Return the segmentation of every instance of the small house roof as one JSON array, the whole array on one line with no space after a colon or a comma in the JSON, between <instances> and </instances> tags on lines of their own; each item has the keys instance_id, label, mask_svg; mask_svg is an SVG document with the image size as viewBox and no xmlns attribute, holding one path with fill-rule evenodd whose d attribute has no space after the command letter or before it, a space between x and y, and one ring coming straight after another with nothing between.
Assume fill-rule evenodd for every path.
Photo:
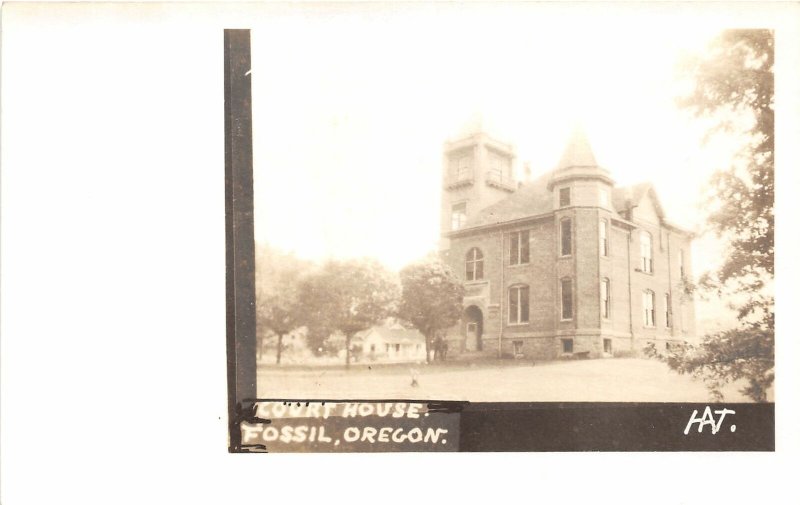
<instances>
[{"instance_id":1,"label":"small house roof","mask_svg":"<svg viewBox=\"0 0 800 505\"><path fill-rule=\"evenodd\" d=\"M361 334L363 339L367 339L371 336L375 336L383 342L390 344L401 344L405 343L409 344L424 343L426 338L416 329L394 328L383 326L377 326L365 331Z\"/></svg>"}]
</instances>

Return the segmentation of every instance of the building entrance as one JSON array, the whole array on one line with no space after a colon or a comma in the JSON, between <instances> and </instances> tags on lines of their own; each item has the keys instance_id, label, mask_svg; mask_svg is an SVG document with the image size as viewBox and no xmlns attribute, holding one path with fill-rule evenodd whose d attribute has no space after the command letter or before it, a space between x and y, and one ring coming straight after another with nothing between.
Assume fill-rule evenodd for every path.
<instances>
[{"instance_id":1,"label":"building entrance","mask_svg":"<svg viewBox=\"0 0 800 505\"><path fill-rule=\"evenodd\" d=\"M466 309L464 314L465 326L465 346L467 351L482 351L482 345L483 317L481 310L475 306L471 306Z\"/></svg>"}]
</instances>

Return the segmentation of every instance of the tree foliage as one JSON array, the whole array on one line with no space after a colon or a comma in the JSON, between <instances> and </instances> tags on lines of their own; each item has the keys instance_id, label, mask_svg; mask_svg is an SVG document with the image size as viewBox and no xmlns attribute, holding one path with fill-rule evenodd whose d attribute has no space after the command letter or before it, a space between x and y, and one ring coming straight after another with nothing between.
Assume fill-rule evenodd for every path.
<instances>
[{"instance_id":1,"label":"tree foliage","mask_svg":"<svg viewBox=\"0 0 800 505\"><path fill-rule=\"evenodd\" d=\"M348 260L346 261L328 261L317 270L304 278L299 287L299 293L303 303L303 318L304 324L315 331L329 334L338 331L345 335L346 363L348 367L351 359L351 340L356 333L365 330L382 321L395 312L400 290L395 278L382 266L374 260Z\"/></svg>"},{"instance_id":2,"label":"tree foliage","mask_svg":"<svg viewBox=\"0 0 800 505\"><path fill-rule=\"evenodd\" d=\"M256 260L256 318L258 343L258 353L263 348L262 343L270 332L276 336L276 363L280 364L283 345L283 337L302 325L302 308L299 296L299 285L303 274L309 266L292 255L282 253L265 246L258 249Z\"/></svg>"},{"instance_id":3,"label":"tree foliage","mask_svg":"<svg viewBox=\"0 0 800 505\"><path fill-rule=\"evenodd\" d=\"M774 379L774 296L771 291L774 277L774 73L774 36L771 30L728 30L717 37L706 54L687 61L686 69L694 84L693 89L678 102L699 118L710 121L709 135L725 135L741 141L741 147L732 166L717 172L711 179L712 194L707 204L709 211L708 227L726 242L728 249L726 258L719 270L704 275L698 284L699 289L720 295L731 294L741 301L735 307L739 321L738 328L707 335L698 347L686 346L664 358L673 370L704 378L715 399L722 400L721 387L726 383L743 379L749 384L741 391L757 401L766 401L768 390Z\"/></svg>"},{"instance_id":4,"label":"tree foliage","mask_svg":"<svg viewBox=\"0 0 800 505\"><path fill-rule=\"evenodd\" d=\"M744 139L739 155L740 168L732 167L716 172L711 182L713 190L709 206L713 208L708 221L711 229L729 241L729 257L713 279L723 284L733 281L741 288L756 291L761 290L763 278L774 276L774 81L773 66L774 62L773 33L768 30L731 30L725 32L716 39L706 57L692 59L687 64L687 69L694 78L695 85L691 93L680 100L680 104L692 111L695 116L709 118L714 122L709 133L734 134Z\"/></svg>"},{"instance_id":5,"label":"tree foliage","mask_svg":"<svg viewBox=\"0 0 800 505\"><path fill-rule=\"evenodd\" d=\"M450 327L458 321L463 309L464 286L461 282L446 265L437 259L432 258L406 266L400 273L402 288L402 295L398 313L399 317L409 322L425 336L426 350L426 360L430 361L430 349L433 338L436 332Z\"/></svg>"}]
</instances>

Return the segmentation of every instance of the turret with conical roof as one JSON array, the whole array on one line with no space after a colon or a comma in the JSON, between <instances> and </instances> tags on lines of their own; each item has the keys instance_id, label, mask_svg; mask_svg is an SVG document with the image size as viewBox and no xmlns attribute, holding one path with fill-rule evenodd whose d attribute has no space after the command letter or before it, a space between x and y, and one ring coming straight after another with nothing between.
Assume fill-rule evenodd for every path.
<instances>
[{"instance_id":1,"label":"turret with conical roof","mask_svg":"<svg viewBox=\"0 0 800 505\"><path fill-rule=\"evenodd\" d=\"M613 185L609 172L598 164L583 128L579 126L574 129L549 184L549 190L557 184L572 180L601 180L608 184Z\"/></svg>"},{"instance_id":2,"label":"turret with conical roof","mask_svg":"<svg viewBox=\"0 0 800 505\"><path fill-rule=\"evenodd\" d=\"M573 131L559 162L548 183L547 189L553 192L554 210L570 206L597 207L609 209L611 204L609 196L614 184L609 172L600 166L597 161L584 131L581 127L576 127Z\"/></svg>"},{"instance_id":3,"label":"turret with conical roof","mask_svg":"<svg viewBox=\"0 0 800 505\"><path fill-rule=\"evenodd\" d=\"M556 169L563 169L573 167L595 167L597 164L594 154L582 127L578 126L573 131Z\"/></svg>"}]
</instances>

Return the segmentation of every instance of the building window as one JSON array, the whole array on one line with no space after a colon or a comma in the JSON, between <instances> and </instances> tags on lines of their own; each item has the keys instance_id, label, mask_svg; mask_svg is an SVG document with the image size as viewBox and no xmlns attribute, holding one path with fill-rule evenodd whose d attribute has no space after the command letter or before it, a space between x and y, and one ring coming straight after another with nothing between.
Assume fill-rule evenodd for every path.
<instances>
[{"instance_id":1,"label":"building window","mask_svg":"<svg viewBox=\"0 0 800 505\"><path fill-rule=\"evenodd\" d=\"M513 341L513 351L515 356L517 355L521 355L522 353L523 341Z\"/></svg>"},{"instance_id":2,"label":"building window","mask_svg":"<svg viewBox=\"0 0 800 505\"><path fill-rule=\"evenodd\" d=\"M561 279L561 320L570 320L573 316L573 304L572 283L571 279Z\"/></svg>"},{"instance_id":3,"label":"building window","mask_svg":"<svg viewBox=\"0 0 800 505\"><path fill-rule=\"evenodd\" d=\"M370 348L370 352L374 353L376 350L376 346L375 344L371 344Z\"/></svg>"},{"instance_id":4,"label":"building window","mask_svg":"<svg viewBox=\"0 0 800 505\"><path fill-rule=\"evenodd\" d=\"M395 352L398 353L400 352L400 344L395 344Z\"/></svg>"},{"instance_id":5,"label":"building window","mask_svg":"<svg viewBox=\"0 0 800 505\"><path fill-rule=\"evenodd\" d=\"M506 169L510 164L508 158L494 154L490 154L489 163L489 172L488 170L489 179L498 181L502 181L508 178Z\"/></svg>"},{"instance_id":6,"label":"building window","mask_svg":"<svg viewBox=\"0 0 800 505\"><path fill-rule=\"evenodd\" d=\"M679 259L680 265L679 263L680 271L680 276L682 279L686 277L685 270L685 255L684 257L685 252L682 248L679 255Z\"/></svg>"},{"instance_id":7,"label":"building window","mask_svg":"<svg viewBox=\"0 0 800 505\"><path fill-rule=\"evenodd\" d=\"M648 232L642 232L640 236L641 250L641 271L648 273L653 273L652 244L652 235Z\"/></svg>"},{"instance_id":8,"label":"building window","mask_svg":"<svg viewBox=\"0 0 800 505\"><path fill-rule=\"evenodd\" d=\"M569 206L571 199L570 188L561 188L559 191L559 206L562 207Z\"/></svg>"},{"instance_id":9,"label":"building window","mask_svg":"<svg viewBox=\"0 0 800 505\"><path fill-rule=\"evenodd\" d=\"M468 251L466 259L466 280L469 281L479 280L483 279L483 253L477 248L473 248Z\"/></svg>"},{"instance_id":10,"label":"building window","mask_svg":"<svg viewBox=\"0 0 800 505\"><path fill-rule=\"evenodd\" d=\"M462 202L452 206L451 219L451 225L453 230L457 230L462 228L466 222L466 202Z\"/></svg>"},{"instance_id":11,"label":"building window","mask_svg":"<svg viewBox=\"0 0 800 505\"><path fill-rule=\"evenodd\" d=\"M508 318L509 324L518 324L527 323L529 320L529 286L514 286L509 289L509 316Z\"/></svg>"},{"instance_id":12,"label":"building window","mask_svg":"<svg viewBox=\"0 0 800 505\"><path fill-rule=\"evenodd\" d=\"M499 181L502 180L502 166L499 159L494 158L490 162L490 168L488 174L490 179Z\"/></svg>"},{"instance_id":13,"label":"building window","mask_svg":"<svg viewBox=\"0 0 800 505\"><path fill-rule=\"evenodd\" d=\"M566 256L571 255L572 251L572 234L571 219L566 218L561 220L560 226L561 238L560 242L561 244L561 256Z\"/></svg>"},{"instance_id":14,"label":"building window","mask_svg":"<svg viewBox=\"0 0 800 505\"><path fill-rule=\"evenodd\" d=\"M511 233L510 248L510 264L513 265L529 263L529 244L530 236L529 231L523 231Z\"/></svg>"},{"instance_id":15,"label":"building window","mask_svg":"<svg viewBox=\"0 0 800 505\"><path fill-rule=\"evenodd\" d=\"M572 354L574 346L573 345L573 339L569 338L570 339L563 339L561 340L562 344L562 352L565 354Z\"/></svg>"},{"instance_id":16,"label":"building window","mask_svg":"<svg viewBox=\"0 0 800 505\"><path fill-rule=\"evenodd\" d=\"M600 284L601 292L600 291L601 299L601 316L606 319L610 317L610 283L609 279L602 279Z\"/></svg>"},{"instance_id":17,"label":"building window","mask_svg":"<svg viewBox=\"0 0 800 505\"><path fill-rule=\"evenodd\" d=\"M612 340L610 339L604 339L603 342L603 347L604 353L608 354L612 354L613 350L612 345Z\"/></svg>"},{"instance_id":18,"label":"building window","mask_svg":"<svg viewBox=\"0 0 800 505\"><path fill-rule=\"evenodd\" d=\"M608 220L602 219L599 224L599 240L600 256L608 256Z\"/></svg>"},{"instance_id":19,"label":"building window","mask_svg":"<svg viewBox=\"0 0 800 505\"><path fill-rule=\"evenodd\" d=\"M665 317L665 324L667 328L671 328L672 324L671 317L671 298L669 293L665 293L664 297Z\"/></svg>"},{"instance_id":20,"label":"building window","mask_svg":"<svg viewBox=\"0 0 800 505\"><path fill-rule=\"evenodd\" d=\"M386 343L388 344L385 344L385 349L386 353L389 353L390 349L390 344Z\"/></svg>"},{"instance_id":21,"label":"building window","mask_svg":"<svg viewBox=\"0 0 800 505\"><path fill-rule=\"evenodd\" d=\"M643 294L643 321L645 327L655 327L655 296L654 292L650 291L645 291Z\"/></svg>"},{"instance_id":22,"label":"building window","mask_svg":"<svg viewBox=\"0 0 800 505\"><path fill-rule=\"evenodd\" d=\"M472 178L471 156L465 155L453 159L451 163L451 172L453 180L456 181L468 180Z\"/></svg>"},{"instance_id":23,"label":"building window","mask_svg":"<svg viewBox=\"0 0 800 505\"><path fill-rule=\"evenodd\" d=\"M604 189L601 189L599 193L600 206L604 208L608 208L609 206L609 199L608 190Z\"/></svg>"}]
</instances>

